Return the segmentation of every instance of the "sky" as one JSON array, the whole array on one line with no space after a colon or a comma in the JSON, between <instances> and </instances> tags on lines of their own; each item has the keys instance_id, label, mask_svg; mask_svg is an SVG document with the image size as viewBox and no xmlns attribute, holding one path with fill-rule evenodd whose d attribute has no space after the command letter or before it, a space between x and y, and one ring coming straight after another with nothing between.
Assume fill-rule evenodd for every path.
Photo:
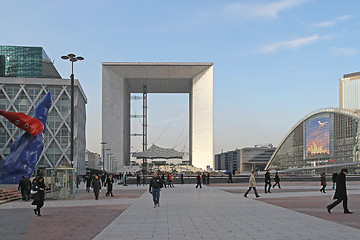
<instances>
[{"instance_id":1,"label":"sky","mask_svg":"<svg viewBox=\"0 0 360 240\"><path fill-rule=\"evenodd\" d=\"M359 53L360 49L360 20L359 16L360 2L355 0L332 1L326 0L205 0L160 1L118 0L97 1L93 0L44 0L20 1L2 1L2 23L0 27L0 45L41 46L54 61L55 66L63 78L69 78L71 71L70 62L61 61L60 56L72 53L83 56L86 60L75 63L74 71L87 96L87 150L101 153L101 62L214 62L214 153L262 144L272 143L276 147L294 125L307 114L320 108L339 107L339 79L345 74L360 71ZM187 149L188 125L188 95L149 94L149 142L164 147L174 147L178 150ZM135 118L132 122L132 132L140 131L141 122ZM141 104L134 102L131 113L141 114ZM133 139L132 151L141 150L140 140Z\"/></svg>"}]
</instances>

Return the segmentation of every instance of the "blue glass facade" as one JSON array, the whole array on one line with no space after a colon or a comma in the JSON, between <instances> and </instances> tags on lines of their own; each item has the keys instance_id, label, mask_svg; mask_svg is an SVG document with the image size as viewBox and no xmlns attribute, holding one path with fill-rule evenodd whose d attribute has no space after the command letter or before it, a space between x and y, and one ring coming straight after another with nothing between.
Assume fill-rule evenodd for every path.
<instances>
[{"instance_id":1,"label":"blue glass facade","mask_svg":"<svg viewBox=\"0 0 360 240\"><path fill-rule=\"evenodd\" d=\"M0 77L12 77L35 78L41 78L43 74L42 64L44 60L46 61L50 61L50 59L45 52L42 47L35 47L13 46L0 46Z\"/></svg>"}]
</instances>

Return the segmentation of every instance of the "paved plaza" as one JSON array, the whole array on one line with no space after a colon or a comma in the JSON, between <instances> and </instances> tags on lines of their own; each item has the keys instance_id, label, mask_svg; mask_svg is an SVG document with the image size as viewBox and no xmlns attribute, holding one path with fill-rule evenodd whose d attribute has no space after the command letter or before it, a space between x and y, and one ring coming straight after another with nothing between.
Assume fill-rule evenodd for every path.
<instances>
[{"instance_id":1,"label":"paved plaza","mask_svg":"<svg viewBox=\"0 0 360 240\"><path fill-rule=\"evenodd\" d=\"M246 199L243 194L247 188L245 184L215 184L198 189L193 185L177 185L173 188L161 189L160 208L153 208L152 197L147 191L147 186L140 186L130 185L126 187L119 185L115 186L115 198L107 198L102 195L99 201L92 200L93 194L80 190L78 199L63 201L46 201L42 213L43 217L38 217L33 214L31 204L20 201L12 202L0 205L0 229L1 239L33 239L37 236L41 239L141 239L206 239L210 240L215 239L292 239L296 240L309 239L360 239L360 198L359 194L360 182L348 182L349 209L355 212L351 215L342 214L342 206L336 207L331 215L326 212L325 206L333 201L331 197L334 191L330 188L326 194L319 193L320 187L318 183L283 183L283 189L274 189L271 194L264 194L263 186L257 186L262 198L256 199L251 191Z\"/></svg>"}]
</instances>

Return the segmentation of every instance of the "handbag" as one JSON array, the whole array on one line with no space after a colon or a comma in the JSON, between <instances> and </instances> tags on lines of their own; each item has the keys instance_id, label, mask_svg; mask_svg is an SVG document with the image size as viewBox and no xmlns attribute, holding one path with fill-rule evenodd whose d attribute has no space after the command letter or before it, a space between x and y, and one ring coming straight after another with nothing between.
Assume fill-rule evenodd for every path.
<instances>
[{"instance_id":1,"label":"handbag","mask_svg":"<svg viewBox=\"0 0 360 240\"><path fill-rule=\"evenodd\" d=\"M39 191L31 190L29 195L30 199L34 199L35 196L38 192Z\"/></svg>"}]
</instances>

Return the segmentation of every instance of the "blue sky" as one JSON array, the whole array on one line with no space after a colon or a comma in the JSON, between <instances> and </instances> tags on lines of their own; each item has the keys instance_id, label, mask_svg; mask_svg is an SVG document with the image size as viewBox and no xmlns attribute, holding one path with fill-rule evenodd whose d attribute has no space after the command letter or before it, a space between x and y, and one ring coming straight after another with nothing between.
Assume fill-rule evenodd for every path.
<instances>
[{"instance_id":1,"label":"blue sky","mask_svg":"<svg viewBox=\"0 0 360 240\"><path fill-rule=\"evenodd\" d=\"M49 0L15 1L2 2L1 45L42 46L51 58L55 60L55 65L63 78L68 78L71 70L70 63L60 60L61 55L72 53L85 57L85 61L75 64L75 77L79 79L88 97L87 112L87 148L100 153L101 129L101 62L214 62L214 153L264 143L271 143L276 146L295 123L307 114L317 109L327 107L338 107L338 80L343 74L360 71L359 50L360 22L358 12L360 1L297 0L229 1L224 0L182 1L96 1L92 0L80 1ZM188 102L187 95L149 95L149 141L165 147L173 147L178 139L185 141L187 130L180 136L187 123L188 110L185 106ZM134 110L140 113L142 108L134 103ZM141 147L134 139L133 150ZM168 123L176 118L175 124Z\"/></svg>"}]
</instances>

